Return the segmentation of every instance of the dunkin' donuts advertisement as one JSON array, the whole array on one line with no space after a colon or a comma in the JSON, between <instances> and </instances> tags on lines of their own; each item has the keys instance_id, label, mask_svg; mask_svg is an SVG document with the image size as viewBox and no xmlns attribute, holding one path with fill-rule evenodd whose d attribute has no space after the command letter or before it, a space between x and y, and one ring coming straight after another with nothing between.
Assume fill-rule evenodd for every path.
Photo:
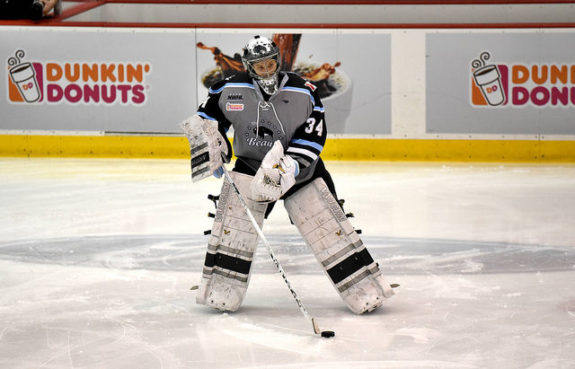
<instances>
[{"instance_id":1,"label":"dunkin' donuts advertisement","mask_svg":"<svg viewBox=\"0 0 575 369\"><path fill-rule=\"evenodd\" d=\"M348 133L391 134L391 68L390 63L391 47L389 34L346 34L330 32L316 33L312 32L296 33L253 31L238 33L215 33L208 30L198 30L196 46L198 54L198 95L201 99L207 95L207 89L214 83L244 69L241 59L242 48L252 36L260 34L273 40L281 51L281 70L296 73L318 88L319 95L326 110L326 123L330 134Z\"/></svg>"},{"instance_id":2,"label":"dunkin' donuts advertisement","mask_svg":"<svg viewBox=\"0 0 575 369\"><path fill-rule=\"evenodd\" d=\"M151 73L151 63L106 63L84 62L24 62L25 50L18 50L13 57L8 58L9 71L8 88L8 101L13 104L58 104L63 102L70 104L128 104L141 105L146 103L147 95L146 75Z\"/></svg>"},{"instance_id":3,"label":"dunkin' donuts advertisement","mask_svg":"<svg viewBox=\"0 0 575 369\"><path fill-rule=\"evenodd\" d=\"M217 81L243 69L240 53L248 40L257 34L272 38L281 49L281 69L299 74L317 88L326 110L326 123L330 134L346 133L357 134L391 134L391 35L387 33L345 33L329 31L291 33L257 30L224 31L220 30L84 29L79 32L71 28L53 29L51 38L41 37L41 28L3 29L0 57L4 65L0 77L0 108L5 118L0 121L0 130L60 130L124 133L161 133L180 134L179 122L193 114L206 96L209 86Z\"/></svg>"},{"instance_id":4,"label":"dunkin' donuts advertisement","mask_svg":"<svg viewBox=\"0 0 575 369\"><path fill-rule=\"evenodd\" d=\"M528 106L541 108L550 107L567 107L575 108L575 64L555 63L534 63L530 64L522 63L488 63L491 54L486 51L481 53L480 58L472 61L472 69L471 102L473 107L500 106L519 108Z\"/></svg>"},{"instance_id":5,"label":"dunkin' donuts advertisement","mask_svg":"<svg viewBox=\"0 0 575 369\"><path fill-rule=\"evenodd\" d=\"M428 34L426 43L427 53L427 133L433 133L562 134L575 134L575 47L575 42L572 34L554 32L550 33L484 34Z\"/></svg>"},{"instance_id":6,"label":"dunkin' donuts advertisement","mask_svg":"<svg viewBox=\"0 0 575 369\"><path fill-rule=\"evenodd\" d=\"M0 121L0 131L62 131L124 133L179 133L179 122L191 112L197 104L195 67L189 65L189 60L194 60L195 52L193 48L178 49L177 45L193 45L193 32L182 32L167 34L147 30L139 31L116 29L50 29L50 37L46 37L42 27L24 28L3 28L0 46L0 108L3 117Z\"/></svg>"}]
</instances>

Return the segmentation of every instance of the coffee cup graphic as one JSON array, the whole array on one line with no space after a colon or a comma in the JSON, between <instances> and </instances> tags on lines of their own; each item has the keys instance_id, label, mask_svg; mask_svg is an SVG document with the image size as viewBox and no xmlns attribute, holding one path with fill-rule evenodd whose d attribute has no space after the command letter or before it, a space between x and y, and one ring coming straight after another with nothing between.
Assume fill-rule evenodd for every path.
<instances>
[{"instance_id":1,"label":"coffee cup graphic","mask_svg":"<svg viewBox=\"0 0 575 369\"><path fill-rule=\"evenodd\" d=\"M475 69L473 73L473 77L476 84L481 90L482 93L488 104L492 106L497 106L503 104L505 101L505 94L501 82L501 75L497 66L493 64L489 65L485 65L485 62L490 58L490 54L488 52L484 52L480 55L480 59L473 60L472 65Z\"/></svg>"},{"instance_id":2,"label":"coffee cup graphic","mask_svg":"<svg viewBox=\"0 0 575 369\"><path fill-rule=\"evenodd\" d=\"M32 103L38 101L41 97L36 78L36 74L33 65L28 62L21 63L21 58L25 55L21 49L16 52L16 57L9 58L8 63L11 66L9 70L11 79L18 89L21 95L27 103Z\"/></svg>"}]
</instances>

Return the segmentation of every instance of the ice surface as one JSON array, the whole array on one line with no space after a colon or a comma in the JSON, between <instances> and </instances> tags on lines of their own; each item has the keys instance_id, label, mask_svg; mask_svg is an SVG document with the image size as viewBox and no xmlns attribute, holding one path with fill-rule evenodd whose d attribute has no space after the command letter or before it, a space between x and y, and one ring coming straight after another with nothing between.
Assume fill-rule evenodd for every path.
<instances>
[{"instance_id":1,"label":"ice surface","mask_svg":"<svg viewBox=\"0 0 575 369\"><path fill-rule=\"evenodd\" d=\"M279 204L263 227L299 296L322 329L334 330L337 336L329 340L313 335L311 325L303 318L261 244L257 252L251 284L243 308L229 315L196 305L191 285L198 284L207 240L202 232L212 225L206 214L214 209L206 194L218 194L220 182L213 178L192 185L187 160L0 159L0 368L409 368L575 368L575 166L491 165L400 163L326 163L333 174L340 197L346 198L346 210L354 213L353 225L363 230L362 238L390 281L401 285L383 308L361 317L348 312Z\"/></svg>"}]
</instances>

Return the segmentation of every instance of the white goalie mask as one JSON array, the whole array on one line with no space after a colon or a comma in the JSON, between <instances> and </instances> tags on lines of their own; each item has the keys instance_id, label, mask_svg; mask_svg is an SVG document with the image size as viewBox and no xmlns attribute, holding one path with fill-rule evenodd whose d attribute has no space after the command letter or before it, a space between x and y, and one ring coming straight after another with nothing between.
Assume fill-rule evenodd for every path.
<instances>
[{"instance_id":1,"label":"white goalie mask","mask_svg":"<svg viewBox=\"0 0 575 369\"><path fill-rule=\"evenodd\" d=\"M245 68L249 75L257 81L260 86L267 94L272 95L277 91L278 85L278 76L280 69L279 49L273 41L265 37L258 35L249 41L243 49L242 61ZM275 63L275 69L271 68ZM253 68L256 64L259 68Z\"/></svg>"}]
</instances>

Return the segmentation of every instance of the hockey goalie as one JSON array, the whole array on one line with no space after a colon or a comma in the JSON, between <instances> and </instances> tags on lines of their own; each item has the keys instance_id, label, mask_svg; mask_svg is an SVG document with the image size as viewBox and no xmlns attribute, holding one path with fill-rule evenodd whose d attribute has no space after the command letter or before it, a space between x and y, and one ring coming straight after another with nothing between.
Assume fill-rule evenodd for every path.
<instances>
[{"instance_id":1,"label":"hockey goalie","mask_svg":"<svg viewBox=\"0 0 575 369\"><path fill-rule=\"evenodd\" d=\"M266 216L278 200L282 200L291 220L295 225L337 291L350 310L357 314L374 310L394 294L392 289L351 224L338 201L333 181L320 156L327 136L324 108L313 84L292 73L281 71L279 50L274 42L264 36L254 36L243 49L242 60L245 70L215 84L209 88L207 99L201 104L196 114L183 122L182 126L191 148L192 180L197 181L212 175L221 176L222 166L232 158L232 148L225 134L233 126L233 151L237 158L230 175L255 219L251 222L236 193L225 178L219 196L196 302L223 311L235 311L241 306L250 280L251 266L258 240L258 234L252 225L256 222L261 227Z\"/></svg>"}]
</instances>

